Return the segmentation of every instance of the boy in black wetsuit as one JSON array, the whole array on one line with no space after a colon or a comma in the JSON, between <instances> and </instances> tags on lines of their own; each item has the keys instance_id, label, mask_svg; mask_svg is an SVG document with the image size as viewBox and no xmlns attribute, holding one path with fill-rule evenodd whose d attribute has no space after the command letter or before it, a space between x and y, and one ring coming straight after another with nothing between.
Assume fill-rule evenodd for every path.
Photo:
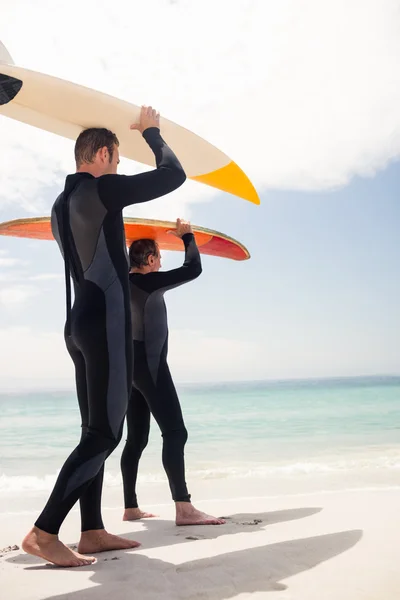
<instances>
[{"instance_id":1,"label":"boy in black wetsuit","mask_svg":"<svg viewBox=\"0 0 400 600\"><path fill-rule=\"evenodd\" d=\"M77 392L82 421L82 434L80 443L64 463L48 502L22 546L25 551L60 566L74 567L92 563L96 559L82 555L101 551L134 547L140 544L109 534L104 528L101 513L101 495L105 461L119 443L132 385L132 344L128 262L122 211L125 206L148 201L166 194L182 185L186 177L179 161L160 135L158 113L150 107L142 107L139 123L130 127L140 132L154 153L157 169L134 176L116 175L119 157L117 137L110 130L95 128L82 131L75 144L76 173L67 176L64 190L55 201L51 215L52 232L64 257L67 293L66 345L75 366ZM76 501L80 500L82 531L77 554L57 539L60 526ZM75 296L72 310L70 306L70 276L73 280Z\"/></svg>"},{"instance_id":2,"label":"boy in black wetsuit","mask_svg":"<svg viewBox=\"0 0 400 600\"><path fill-rule=\"evenodd\" d=\"M179 401L167 363L168 341L168 327L164 293L198 277L202 271L200 256L190 224L178 221L174 234L182 239L185 247L185 259L182 267L161 273L160 251L155 241L147 239L137 240L131 244L129 252L131 271L129 275L132 317L132 332L134 353L133 386L127 413L127 440L121 459L125 505L124 520L133 520L154 516L139 509L135 489L140 457L147 444L150 426L150 412L154 417L162 431L163 443L162 461L168 478L172 496L176 507L176 525L203 524L224 524L224 520L207 515L196 509L191 503L185 480L184 448L188 435L184 423Z\"/></svg>"}]
</instances>

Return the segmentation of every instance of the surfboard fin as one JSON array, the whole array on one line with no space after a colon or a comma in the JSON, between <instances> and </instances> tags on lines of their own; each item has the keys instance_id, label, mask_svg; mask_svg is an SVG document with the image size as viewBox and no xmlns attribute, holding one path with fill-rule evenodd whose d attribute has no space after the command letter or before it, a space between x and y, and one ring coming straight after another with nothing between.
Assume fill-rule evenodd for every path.
<instances>
[{"instance_id":1,"label":"surfboard fin","mask_svg":"<svg viewBox=\"0 0 400 600\"><path fill-rule=\"evenodd\" d=\"M0 72L0 106L7 104L12 101L22 88L23 82L17 78L11 77ZM1 71L1 64L0 69Z\"/></svg>"},{"instance_id":2,"label":"surfboard fin","mask_svg":"<svg viewBox=\"0 0 400 600\"><path fill-rule=\"evenodd\" d=\"M22 88L23 82L18 79L1 73L1 64L13 65L15 64L10 54L2 42L0 40L0 106L7 104L12 101Z\"/></svg>"}]
</instances>

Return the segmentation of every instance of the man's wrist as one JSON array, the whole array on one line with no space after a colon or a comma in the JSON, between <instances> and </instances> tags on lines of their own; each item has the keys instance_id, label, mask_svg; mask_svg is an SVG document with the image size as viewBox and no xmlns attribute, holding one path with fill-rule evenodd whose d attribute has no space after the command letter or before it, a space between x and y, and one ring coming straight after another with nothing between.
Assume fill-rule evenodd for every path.
<instances>
[{"instance_id":1,"label":"man's wrist","mask_svg":"<svg viewBox=\"0 0 400 600\"><path fill-rule=\"evenodd\" d=\"M149 136L160 133L160 128L155 126L148 126L150 127L146 127L142 132L142 136L145 137L151 135Z\"/></svg>"}]
</instances>

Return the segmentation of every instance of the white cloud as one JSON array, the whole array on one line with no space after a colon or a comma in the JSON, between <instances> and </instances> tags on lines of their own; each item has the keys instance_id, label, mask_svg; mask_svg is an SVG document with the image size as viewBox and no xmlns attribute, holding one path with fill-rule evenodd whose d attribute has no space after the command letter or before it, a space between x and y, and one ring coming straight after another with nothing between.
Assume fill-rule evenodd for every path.
<instances>
[{"instance_id":1,"label":"white cloud","mask_svg":"<svg viewBox=\"0 0 400 600\"><path fill-rule=\"evenodd\" d=\"M192 2L186 1L148 0L144 3L122 0L114 4L93 0L84 3L72 0L64 8L49 0L5 0L2 5L3 40L16 63L103 90L136 103L151 103L161 109L163 114L202 135L225 151L245 169L259 188L327 189L346 184L353 175L371 175L400 154L400 35L399 0L305 0L300 3L295 0L237 0ZM59 189L66 171L73 169L73 142L1 118L3 148L0 205L17 203L25 212L44 215L50 208L45 196L46 186L55 184ZM134 214L171 218L187 212L187 202L211 197L212 191L201 185L188 183L170 198L153 206L134 207ZM121 170L133 172L144 168L124 161Z\"/></svg>"},{"instance_id":2,"label":"white cloud","mask_svg":"<svg viewBox=\"0 0 400 600\"><path fill-rule=\"evenodd\" d=\"M19 266L19 267L23 266L27 266L29 263L28 261L22 260L18 258L9 256L9 252L7 249L3 249L1 250L0 251L0 268L5 268ZM0 281L1 279L1 273L0 275Z\"/></svg>"},{"instance_id":3,"label":"white cloud","mask_svg":"<svg viewBox=\"0 0 400 600\"><path fill-rule=\"evenodd\" d=\"M12 327L0 329L0 378L2 389L13 389L39 386L50 387L54 386L58 388L66 386L73 388L74 384L73 364L65 348L62 332L56 333L52 332L46 333L26 327Z\"/></svg>"},{"instance_id":4,"label":"white cloud","mask_svg":"<svg viewBox=\"0 0 400 600\"><path fill-rule=\"evenodd\" d=\"M41 274L33 275L29 277L30 282L31 281L43 281L64 280L64 275L55 273L43 273Z\"/></svg>"},{"instance_id":5,"label":"white cloud","mask_svg":"<svg viewBox=\"0 0 400 600\"><path fill-rule=\"evenodd\" d=\"M33 286L24 284L17 284L13 285L9 285L0 289L0 305L7 308L18 308L25 304L30 299L38 294L38 289Z\"/></svg>"},{"instance_id":6,"label":"white cloud","mask_svg":"<svg viewBox=\"0 0 400 600\"><path fill-rule=\"evenodd\" d=\"M0 273L0 283L16 284L0 290L0 303L12 305L15 302L22 303L39 292L39 287L34 287L30 284L21 284L21 281L38 282L56 282L64 280L64 275L60 273L39 273L33 274L25 268L31 265L29 261L24 260L17 258L8 256L9 252L6 250L0 250L0 269L4 269ZM42 291L47 291L47 288L42 288ZM9 267L17 267L15 270Z\"/></svg>"},{"instance_id":7,"label":"white cloud","mask_svg":"<svg viewBox=\"0 0 400 600\"><path fill-rule=\"evenodd\" d=\"M13 272L9 271L5 271L7 272L0 272L0 282L14 282L18 280L16 276Z\"/></svg>"},{"instance_id":8,"label":"white cloud","mask_svg":"<svg viewBox=\"0 0 400 600\"><path fill-rule=\"evenodd\" d=\"M345 327L341 330L332 330L328 325L322 329L314 330L308 326L306 334L302 331L302 327L295 325L291 330L280 327L281 335L265 335L265 339L260 339L256 332L250 332L246 340L231 336L209 335L197 330L171 330L169 342L169 362L174 378L182 382L241 381L250 379L258 380L318 377L327 377L399 373L400 364L396 342L398 338L394 332L390 338L381 331L360 331L358 336L349 337ZM304 345L305 334L308 336L308 344Z\"/></svg>"},{"instance_id":9,"label":"white cloud","mask_svg":"<svg viewBox=\"0 0 400 600\"><path fill-rule=\"evenodd\" d=\"M4 257L0 257L0 267L9 267L18 265L20 263L19 259L7 257L3 258Z\"/></svg>"},{"instance_id":10,"label":"white cloud","mask_svg":"<svg viewBox=\"0 0 400 600\"><path fill-rule=\"evenodd\" d=\"M172 330L169 336L169 363L172 371L179 381L207 381L236 380L247 379L252 370L253 363L257 356L262 355L258 343L245 340L208 335L196 330Z\"/></svg>"}]
</instances>

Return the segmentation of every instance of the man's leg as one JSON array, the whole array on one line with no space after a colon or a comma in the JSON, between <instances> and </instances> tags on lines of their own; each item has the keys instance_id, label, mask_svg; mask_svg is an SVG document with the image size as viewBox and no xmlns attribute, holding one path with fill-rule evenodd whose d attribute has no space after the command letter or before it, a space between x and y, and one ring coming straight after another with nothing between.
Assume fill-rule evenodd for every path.
<instances>
[{"instance_id":1,"label":"man's leg","mask_svg":"<svg viewBox=\"0 0 400 600\"><path fill-rule=\"evenodd\" d=\"M156 386L147 367L138 370L139 382L135 374L135 383L145 397L151 411L161 430L163 439L163 451L162 455L163 465L167 475L171 491L172 497L176 504L176 525L203 524L223 524L224 520L215 518L195 509L191 503L185 480L184 447L188 437L178 396L166 361L161 359Z\"/></svg>"},{"instance_id":2,"label":"man's leg","mask_svg":"<svg viewBox=\"0 0 400 600\"><path fill-rule=\"evenodd\" d=\"M65 518L75 503L87 490L101 471L106 459L116 447L121 439L123 423L127 407L129 389L128 380L132 375L132 352L124 337L120 341L120 347L114 341L112 355L109 351L109 337L113 335L111 324L104 318L84 330L76 332L75 338L84 357L88 392L89 420L87 432L83 435L80 443L64 463L52 493L43 511L37 520L33 529L24 540L23 548L26 552L37 555L60 566L80 566L81 562L72 560L61 554L61 549L55 550L54 544L59 544L65 548L58 539L58 532ZM104 540L99 540L96 533L96 543L91 545L98 551L104 549ZM131 542L130 547L134 547L137 543Z\"/></svg>"},{"instance_id":3,"label":"man's leg","mask_svg":"<svg viewBox=\"0 0 400 600\"><path fill-rule=\"evenodd\" d=\"M138 506L136 491L136 486L139 462L143 451L147 445L150 428L150 411L147 403L140 391L133 386L131 396L129 402L126 420L127 424L127 438L125 446L121 456L121 469L123 481L125 510L123 520L136 520L142 518L154 517L155 515L141 511Z\"/></svg>"},{"instance_id":4,"label":"man's leg","mask_svg":"<svg viewBox=\"0 0 400 600\"><path fill-rule=\"evenodd\" d=\"M121 549L130 549L140 546L138 542L114 535L105 530L101 512L101 502L104 472L104 462L96 477L86 489L80 498L81 518L82 523L80 540L78 546L78 551L83 554L88 554ZM100 392L98 388L99 378L99 360L93 360L93 335L90 340L92 352L86 362L87 384L87 390L88 398L97 396ZM115 406L120 400L117 396L117 389L121 382L115 377L110 376L108 380L109 391L114 389L115 399L108 404L107 412L111 424L113 417ZM127 356L131 362L131 348L130 337L131 331L129 328L129 335ZM123 423L123 418L118 433L118 444L122 436ZM127 369L127 376L131 382L131 369ZM122 345L120 359L123 360L123 347ZM126 413L126 404L124 411Z\"/></svg>"},{"instance_id":5,"label":"man's leg","mask_svg":"<svg viewBox=\"0 0 400 600\"><path fill-rule=\"evenodd\" d=\"M100 529L104 529L101 511L101 499L104 474L104 464L98 474L79 499L81 515L81 531ZM89 410L88 389L86 375L86 364L82 353L73 342L70 336L65 338L67 348L75 367L75 376L77 395L81 418L81 442L88 431L89 421Z\"/></svg>"},{"instance_id":6,"label":"man's leg","mask_svg":"<svg viewBox=\"0 0 400 600\"><path fill-rule=\"evenodd\" d=\"M87 488L79 499L81 516L81 532L104 531L104 526L101 511L101 507L102 491L104 475L104 463L99 472ZM81 417L81 429L82 427L81 442L88 432L89 422L89 411L88 388L86 376L86 365L83 355L75 345L70 337L66 337L66 342L67 348L75 367L75 372L76 386L78 401Z\"/></svg>"}]
</instances>

